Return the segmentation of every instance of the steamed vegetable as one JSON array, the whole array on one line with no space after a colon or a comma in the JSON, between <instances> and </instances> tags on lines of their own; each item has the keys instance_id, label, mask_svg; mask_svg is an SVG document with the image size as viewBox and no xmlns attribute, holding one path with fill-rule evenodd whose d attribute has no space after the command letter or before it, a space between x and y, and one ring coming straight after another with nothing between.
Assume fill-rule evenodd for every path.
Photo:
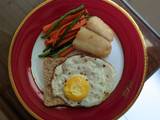
<instances>
[{"instance_id":1,"label":"steamed vegetable","mask_svg":"<svg viewBox=\"0 0 160 120\"><path fill-rule=\"evenodd\" d=\"M49 24L44 26L43 29L44 34L45 33L51 28L52 24L52 23Z\"/></svg>"},{"instance_id":2,"label":"steamed vegetable","mask_svg":"<svg viewBox=\"0 0 160 120\"><path fill-rule=\"evenodd\" d=\"M69 54L74 51L74 47L72 46L71 46L67 48L63 51L59 53L60 58L61 57L65 57Z\"/></svg>"},{"instance_id":3,"label":"steamed vegetable","mask_svg":"<svg viewBox=\"0 0 160 120\"><path fill-rule=\"evenodd\" d=\"M45 41L45 45L47 45L47 46L51 44L55 44L53 43L57 41L55 40L58 40L60 36L64 33L67 27L67 26L72 22L68 23L60 27L57 31L53 31L50 36L51 36L50 39L46 39ZM80 27L85 25L87 20L86 19L81 17L80 19L82 19L76 23L68 32L68 34L72 33L73 32L77 33L80 28ZM75 36L77 34L74 34L71 36Z\"/></svg>"},{"instance_id":4,"label":"steamed vegetable","mask_svg":"<svg viewBox=\"0 0 160 120\"><path fill-rule=\"evenodd\" d=\"M59 44L64 38L67 34L70 29L72 29L72 28L79 20L81 16L79 16L73 20L67 27L64 32L56 42L54 45L55 46Z\"/></svg>"},{"instance_id":5,"label":"steamed vegetable","mask_svg":"<svg viewBox=\"0 0 160 120\"><path fill-rule=\"evenodd\" d=\"M51 57L55 57L55 55L61 51L66 50L64 49L68 46L71 46L74 39L71 39L71 40L61 46L60 46L53 50L53 48L51 47L46 50L46 51L39 55L40 58L49 57L47 56Z\"/></svg>"},{"instance_id":6,"label":"steamed vegetable","mask_svg":"<svg viewBox=\"0 0 160 120\"><path fill-rule=\"evenodd\" d=\"M44 36L41 37L45 39L48 38L50 33L58 27L59 27L59 26L62 21L63 20L68 16L76 13L82 10L83 8L84 10L84 5L80 5L79 7L68 12L55 21L54 23L51 27L46 33Z\"/></svg>"},{"instance_id":7,"label":"steamed vegetable","mask_svg":"<svg viewBox=\"0 0 160 120\"><path fill-rule=\"evenodd\" d=\"M62 42L57 45L57 47L58 47L66 43L72 39L74 39L76 34L77 34L77 31L72 31L68 33Z\"/></svg>"},{"instance_id":8,"label":"steamed vegetable","mask_svg":"<svg viewBox=\"0 0 160 120\"><path fill-rule=\"evenodd\" d=\"M43 51L41 55L38 56L41 57L49 57L47 56L53 57L58 56L55 54L57 54L62 50L60 49L64 50L65 47L72 44L73 41L76 36L76 35L82 26L86 25L88 17L89 16L87 11L84 7L84 5L82 5L77 8L70 11L65 14L58 19L53 22L49 24L44 26L42 29L43 34L45 34L41 37L46 40L44 42L46 46L46 47Z\"/></svg>"},{"instance_id":9,"label":"steamed vegetable","mask_svg":"<svg viewBox=\"0 0 160 120\"><path fill-rule=\"evenodd\" d=\"M71 45L73 44L69 44L69 45L61 49L61 50L56 53L51 55L51 57L56 57L54 56L60 57L64 57L74 50L73 46ZM71 51L71 49L72 49L72 50Z\"/></svg>"}]
</instances>

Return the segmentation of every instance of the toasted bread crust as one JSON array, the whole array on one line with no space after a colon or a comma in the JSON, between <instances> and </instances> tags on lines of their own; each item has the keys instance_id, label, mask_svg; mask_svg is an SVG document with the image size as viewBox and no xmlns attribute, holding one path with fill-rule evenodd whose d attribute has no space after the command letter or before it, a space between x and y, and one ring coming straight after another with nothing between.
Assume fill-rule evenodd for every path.
<instances>
[{"instance_id":1,"label":"toasted bread crust","mask_svg":"<svg viewBox=\"0 0 160 120\"><path fill-rule=\"evenodd\" d=\"M43 68L44 84L44 104L49 107L54 106L61 105L65 105L65 102L61 99L62 98L56 97L53 95L51 83L53 78L54 70L56 67L58 65L65 61L65 58L45 58L43 64Z\"/></svg>"}]
</instances>

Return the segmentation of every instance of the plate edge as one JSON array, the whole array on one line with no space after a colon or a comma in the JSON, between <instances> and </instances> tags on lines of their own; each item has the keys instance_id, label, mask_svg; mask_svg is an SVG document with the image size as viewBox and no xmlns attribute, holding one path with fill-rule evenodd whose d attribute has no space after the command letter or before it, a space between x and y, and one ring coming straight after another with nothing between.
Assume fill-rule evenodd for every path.
<instances>
[{"instance_id":1,"label":"plate edge","mask_svg":"<svg viewBox=\"0 0 160 120\"><path fill-rule=\"evenodd\" d=\"M12 72L11 67L11 55L13 47L13 45L15 41L15 39L20 30L27 19L37 10L42 7L46 4L54 0L47 0L43 2L38 5L34 8L27 14L19 25L13 36L13 38L12 38L9 50L8 61L8 68L9 76L12 88L15 93L15 94L17 97L22 106L35 118L39 120L43 120L43 118L42 118L32 111L23 100L18 92L18 91L17 89L14 81Z\"/></svg>"},{"instance_id":2,"label":"plate edge","mask_svg":"<svg viewBox=\"0 0 160 120\"><path fill-rule=\"evenodd\" d=\"M126 113L129 109L134 103L140 94L141 91L144 85L146 75L148 67L147 61L148 63L147 48L145 42L144 37L140 29L137 24L133 18L126 10L116 3L114 1L110 0L101 0L108 3L109 3L116 8L126 16L130 21L138 33L140 38L141 38L141 43L143 47L144 57L144 67L143 76L140 88L139 88L137 93L135 97L133 98L135 99L132 99L131 103L118 115L114 118L116 120Z\"/></svg>"},{"instance_id":3,"label":"plate edge","mask_svg":"<svg viewBox=\"0 0 160 120\"><path fill-rule=\"evenodd\" d=\"M45 1L41 3L28 13L27 15L20 24L17 29L13 36L9 50L8 61L8 68L9 76L12 87L12 88L14 91L18 99L24 108L35 118L39 120L43 120L43 118L42 118L32 111L23 100L19 94L13 79L13 77L11 69L11 56L13 45L15 41L15 39L18 33L25 22L34 12L46 4L52 1L56 1L54 0L48 0L46 1ZM113 119L117 119L121 116L131 107L138 97L142 89L144 84L144 80L146 76L147 68L147 62L148 60L147 51L143 35L140 29L130 14L120 6L116 3L110 0L101 0L103 1L107 3L108 3L116 8L126 16L132 23L139 35L141 39L142 47L143 45L144 59L144 69L142 82L140 87L136 95L129 105L118 115Z\"/></svg>"}]
</instances>

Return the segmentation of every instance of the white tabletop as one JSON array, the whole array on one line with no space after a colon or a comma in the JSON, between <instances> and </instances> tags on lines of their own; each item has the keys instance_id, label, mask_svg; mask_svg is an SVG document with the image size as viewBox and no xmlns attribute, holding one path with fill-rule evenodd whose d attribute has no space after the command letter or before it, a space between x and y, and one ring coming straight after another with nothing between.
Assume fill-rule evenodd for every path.
<instances>
[{"instance_id":1,"label":"white tabletop","mask_svg":"<svg viewBox=\"0 0 160 120\"><path fill-rule=\"evenodd\" d=\"M160 68L155 74L146 81L143 88L141 93L140 94L138 98L134 104L128 111L128 112L123 115L119 120L160 120Z\"/></svg>"}]
</instances>

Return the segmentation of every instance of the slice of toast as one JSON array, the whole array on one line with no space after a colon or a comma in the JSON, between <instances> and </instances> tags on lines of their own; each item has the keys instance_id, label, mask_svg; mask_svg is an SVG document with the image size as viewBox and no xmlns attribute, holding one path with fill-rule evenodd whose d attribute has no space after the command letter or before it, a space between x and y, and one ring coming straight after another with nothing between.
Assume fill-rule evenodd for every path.
<instances>
[{"instance_id":1,"label":"slice of toast","mask_svg":"<svg viewBox=\"0 0 160 120\"><path fill-rule=\"evenodd\" d=\"M43 68L44 84L44 104L49 107L54 106L61 105L65 105L64 99L63 101L61 98L57 97L54 96L52 91L52 87L51 85L53 77L54 71L54 70L56 67L58 65L65 61L65 58L45 58L43 64Z\"/></svg>"}]
</instances>

